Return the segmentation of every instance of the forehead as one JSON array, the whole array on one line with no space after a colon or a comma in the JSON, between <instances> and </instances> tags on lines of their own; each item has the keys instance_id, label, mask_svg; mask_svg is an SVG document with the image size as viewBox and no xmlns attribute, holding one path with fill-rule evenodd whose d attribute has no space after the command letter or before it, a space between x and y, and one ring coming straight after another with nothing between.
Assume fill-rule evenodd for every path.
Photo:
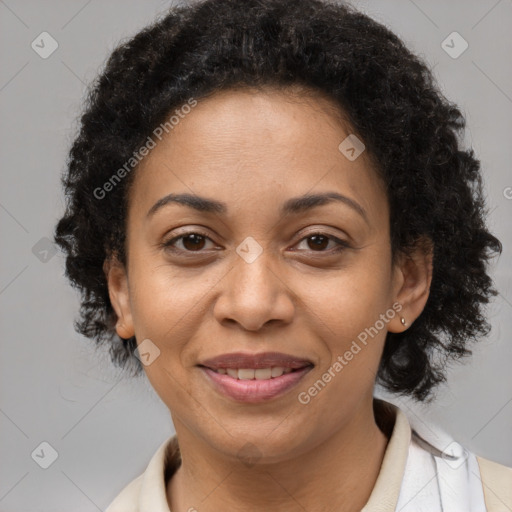
<instances>
[{"instance_id":1,"label":"forehead","mask_svg":"<svg viewBox=\"0 0 512 512\"><path fill-rule=\"evenodd\" d=\"M343 119L343 113L334 102L320 95L293 91L241 89L222 91L202 99L178 118L176 123L142 162L136 172L130 196L134 207L148 208L165 194L179 192L219 198L229 203L242 203L255 199L281 202L283 196L295 196L317 190L337 190L357 197L368 211L383 199L383 189L369 157L364 151L354 160L348 159L338 146L348 137L352 136L349 123Z\"/></svg>"}]
</instances>

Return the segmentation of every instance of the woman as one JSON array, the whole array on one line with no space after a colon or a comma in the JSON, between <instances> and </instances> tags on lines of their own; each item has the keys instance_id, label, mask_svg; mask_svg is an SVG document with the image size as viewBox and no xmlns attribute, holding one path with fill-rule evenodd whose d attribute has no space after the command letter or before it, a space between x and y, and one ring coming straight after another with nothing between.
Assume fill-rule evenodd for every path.
<instances>
[{"instance_id":1,"label":"woman","mask_svg":"<svg viewBox=\"0 0 512 512\"><path fill-rule=\"evenodd\" d=\"M67 254L66 274L83 295L79 332L109 345L114 363L145 374L171 414L177 434L161 444L144 473L120 491L107 512L252 510L437 511L492 511L512 507L509 485L512 469L476 456L442 433L421 433L397 406L373 397L376 382L395 393L430 402L448 361L470 354L469 341L490 331L482 308L495 293L486 262L502 249L499 241L486 228L478 160L457 142L465 121L460 111L440 94L427 67L386 28L349 7L313 0L210 0L174 9L115 50L89 96L79 135L73 145L64 182L68 208L56 228L55 239Z\"/></svg>"}]
</instances>

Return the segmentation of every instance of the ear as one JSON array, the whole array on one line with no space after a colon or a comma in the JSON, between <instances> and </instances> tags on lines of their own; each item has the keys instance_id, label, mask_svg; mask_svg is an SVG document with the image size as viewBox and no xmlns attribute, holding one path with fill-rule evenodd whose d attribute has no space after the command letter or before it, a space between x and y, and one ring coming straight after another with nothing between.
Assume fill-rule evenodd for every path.
<instances>
[{"instance_id":1,"label":"ear","mask_svg":"<svg viewBox=\"0 0 512 512\"><path fill-rule=\"evenodd\" d=\"M400 254L394 269L394 291L395 301L401 305L401 309L395 309L398 313L388 324L388 330L391 332L403 332L416 320L423 310L425 306L429 296L433 270L433 245L430 239L423 238L418 241L414 250L410 252ZM405 325L400 321L403 317L405 321Z\"/></svg>"},{"instance_id":2,"label":"ear","mask_svg":"<svg viewBox=\"0 0 512 512\"><path fill-rule=\"evenodd\" d=\"M124 265L120 263L116 256L112 256L104 262L103 269L107 280L110 300L118 318L116 325L116 331L120 338L127 339L135 335L132 317L128 283L128 276Z\"/></svg>"}]
</instances>

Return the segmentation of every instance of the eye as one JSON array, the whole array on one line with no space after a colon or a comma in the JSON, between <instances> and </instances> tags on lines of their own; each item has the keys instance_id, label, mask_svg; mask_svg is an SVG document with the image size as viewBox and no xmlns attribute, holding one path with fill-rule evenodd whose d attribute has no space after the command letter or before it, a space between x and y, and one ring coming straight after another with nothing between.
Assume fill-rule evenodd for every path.
<instances>
[{"instance_id":1,"label":"eye","mask_svg":"<svg viewBox=\"0 0 512 512\"><path fill-rule=\"evenodd\" d=\"M210 238L204 233L197 231L191 231L182 234L162 243L162 247L173 252L197 253L204 252L203 249L208 249L207 244L209 242L215 246ZM308 235L301 240L298 245L306 243L309 246L304 250L313 252L336 253L350 247L347 242L328 234L320 232L316 232ZM329 250L329 244L332 244Z\"/></svg>"},{"instance_id":2,"label":"eye","mask_svg":"<svg viewBox=\"0 0 512 512\"><path fill-rule=\"evenodd\" d=\"M184 233L167 241L162 244L163 247L174 252L202 252L208 240L213 243L213 242L206 234L199 232L193 231ZM182 246L180 247L175 247L176 242Z\"/></svg>"},{"instance_id":3,"label":"eye","mask_svg":"<svg viewBox=\"0 0 512 512\"><path fill-rule=\"evenodd\" d=\"M319 232L317 233L312 233L302 239L299 245L302 243L306 243L308 246L307 250L314 252L320 252L335 253L343 250L351 246L347 242L340 239L331 235L324 233ZM330 249L326 250L331 242L335 246Z\"/></svg>"}]
</instances>

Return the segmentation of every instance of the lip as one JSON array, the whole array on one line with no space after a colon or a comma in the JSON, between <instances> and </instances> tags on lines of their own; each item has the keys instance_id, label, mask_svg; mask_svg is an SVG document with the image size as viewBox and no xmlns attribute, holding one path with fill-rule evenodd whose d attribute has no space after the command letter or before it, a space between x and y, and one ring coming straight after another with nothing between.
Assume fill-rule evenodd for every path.
<instances>
[{"instance_id":1,"label":"lip","mask_svg":"<svg viewBox=\"0 0 512 512\"><path fill-rule=\"evenodd\" d=\"M206 367L200 367L200 368L217 391L226 396L238 401L250 403L257 403L267 401L282 395L297 385L300 380L314 367L307 366L287 374L266 380L239 380L229 376L217 373L216 371Z\"/></svg>"},{"instance_id":2,"label":"lip","mask_svg":"<svg viewBox=\"0 0 512 512\"><path fill-rule=\"evenodd\" d=\"M298 369L314 365L310 360L301 358L296 356L277 352L266 352L258 354L253 354L239 352L220 355L200 362L199 366L207 367L213 370L232 368L251 368L258 369L272 367L272 366L279 367Z\"/></svg>"},{"instance_id":3,"label":"lip","mask_svg":"<svg viewBox=\"0 0 512 512\"><path fill-rule=\"evenodd\" d=\"M288 392L299 383L302 379L314 366L311 361L294 356L275 352L267 352L259 354L233 353L219 356L204 361L198 365L200 369L214 389L221 394L237 401L249 403L261 403L281 396ZM293 371L274 378L263 380L240 380L224 374L217 373L216 369L239 368L256 368L280 367L293 369Z\"/></svg>"}]
</instances>

